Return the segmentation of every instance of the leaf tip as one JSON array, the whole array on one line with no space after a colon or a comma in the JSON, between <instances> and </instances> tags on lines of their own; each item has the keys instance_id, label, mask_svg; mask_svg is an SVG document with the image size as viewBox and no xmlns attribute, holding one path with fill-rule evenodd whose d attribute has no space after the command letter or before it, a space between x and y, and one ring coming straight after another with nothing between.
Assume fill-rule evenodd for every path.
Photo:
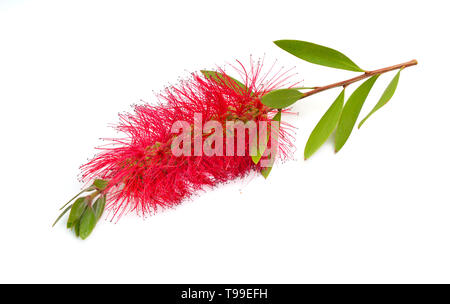
<instances>
[{"instance_id":1,"label":"leaf tip","mask_svg":"<svg viewBox=\"0 0 450 304\"><path fill-rule=\"evenodd\" d=\"M304 159L305 161L310 158L310 156L313 154L311 153L305 149L304 154Z\"/></svg>"}]
</instances>

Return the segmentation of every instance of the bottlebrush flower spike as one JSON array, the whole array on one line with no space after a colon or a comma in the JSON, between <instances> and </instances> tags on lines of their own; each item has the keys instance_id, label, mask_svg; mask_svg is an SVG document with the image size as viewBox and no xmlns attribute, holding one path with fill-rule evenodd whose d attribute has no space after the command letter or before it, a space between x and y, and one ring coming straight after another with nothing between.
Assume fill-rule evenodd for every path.
<instances>
[{"instance_id":1,"label":"bottlebrush flower spike","mask_svg":"<svg viewBox=\"0 0 450 304\"><path fill-rule=\"evenodd\" d=\"M250 74L244 70L245 87L240 86L221 69L219 78L195 74L189 79L169 88L160 96L161 102L154 106L147 104L135 106L134 113L120 115L120 122L116 128L125 135L125 139L113 139L114 146L100 149L104 150L86 165L82 166L83 180L88 181L98 178L109 180L109 186L105 189L109 197L108 208L114 210L113 216L118 216L127 211L136 211L144 215L154 212L161 208L173 207L199 190L245 176L252 170L261 170L261 166L254 164L249 156L249 145L247 141L245 150L247 157L234 155L230 156L208 156L203 153L196 156L192 144L190 156L175 156L171 149L175 137L170 128L179 120L194 125L194 116L202 117L201 130L207 121L217 121L223 125L229 120L250 121L268 121L274 111L260 103L260 98L267 92L276 88L286 80L286 73L279 73L268 83L260 83L261 64L253 65ZM286 157L292 147L284 128L281 128L280 152L282 157ZM204 133L202 145L207 138Z\"/></svg>"},{"instance_id":2,"label":"bottlebrush flower spike","mask_svg":"<svg viewBox=\"0 0 450 304\"><path fill-rule=\"evenodd\" d=\"M415 60L373 71L363 70L345 55L333 49L308 42L293 40L278 40L275 44L292 55L315 64L362 73L358 76L325 86L297 87L289 82L291 70L273 72L273 65L267 73L262 73L262 61L252 62L248 70L238 61L237 67L232 66L241 77L242 81L232 78L222 69L192 74L190 78L166 89L159 97L159 102L155 105L146 104L134 106L134 113L122 114L116 129L123 134L122 138L110 139L110 144L101 148L100 153L82 167L82 179L88 186L61 208L62 212L55 223L70 209L67 227L74 230L76 235L84 239L90 235L105 208L109 210L112 218L120 218L124 213L133 211L143 215L152 214L161 209L174 207L198 192L238 178L244 177L253 172L259 172L267 178L275 158L285 159L290 157L293 149L291 126L281 121L281 112L299 100L332 88L343 87L342 92L321 119L311 134L305 148L305 159L310 157L336 129L336 151L340 150L350 135L366 98L379 75L394 70L400 70L386 89L376 106L360 124L386 104L392 97L397 87L401 70L417 64ZM348 85L370 77L344 103L344 90ZM78 197L84 193L89 193L83 197Z\"/></svg>"},{"instance_id":3,"label":"bottlebrush flower spike","mask_svg":"<svg viewBox=\"0 0 450 304\"><path fill-rule=\"evenodd\" d=\"M89 209L89 205L98 194L107 198L106 208L110 210L113 218L120 218L124 213L133 211L143 215L152 214L161 209L174 207L197 192L237 178L242 178L254 171L260 171L264 169L260 162L255 163L250 156L251 144L250 140L244 140L243 155L235 152L228 155L227 146L227 122L264 122L270 126L273 118L278 111L261 103L262 96L287 84L292 71L280 69L273 73L274 66L266 73L262 72L263 62L252 62L248 70L238 61L238 67L232 66L241 76L242 82L231 77L221 68L216 71L204 71L192 74L190 78L166 89L159 96L159 102L155 105L146 104L134 106L134 113L120 114L120 122L114 127L125 136L117 139L110 139L110 144L100 148L100 153L82 167L82 180L87 183L94 182L87 190L93 192L93 196L87 196L79 214ZM213 131L222 133L223 153L208 155L202 150L198 154L194 137L188 155L174 155L172 146L177 137L173 132L173 127L178 122L186 122L194 133L195 118L200 118L199 125L202 131L208 122L214 121L222 125L222 130L215 129L200 134L200 146L203 147ZM277 131L277 151L273 151L281 160L289 157L293 148L291 130L289 124L283 123ZM237 138L239 134L237 130L233 134L233 145L238 148L242 139ZM84 235L74 223L67 228L74 228L77 235ZM272 147L271 140L267 140L267 151ZM273 133L269 127L268 137ZM80 222L83 216L77 215ZM266 153L263 158L271 157ZM250 132L246 129L244 135Z\"/></svg>"}]
</instances>

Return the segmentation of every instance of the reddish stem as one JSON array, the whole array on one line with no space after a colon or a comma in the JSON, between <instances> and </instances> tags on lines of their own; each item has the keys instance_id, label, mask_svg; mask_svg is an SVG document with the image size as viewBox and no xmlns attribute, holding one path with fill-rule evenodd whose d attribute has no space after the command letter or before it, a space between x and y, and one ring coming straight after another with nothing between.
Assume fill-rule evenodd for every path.
<instances>
[{"instance_id":1,"label":"reddish stem","mask_svg":"<svg viewBox=\"0 0 450 304\"><path fill-rule=\"evenodd\" d=\"M417 60L413 60L384 68L371 71L368 71L363 74L350 79L320 87L318 87L310 91L304 93L302 98L304 98L326 90L340 86L345 87L353 83L361 80L375 75L379 75L387 72L408 67L413 66L418 64Z\"/></svg>"}]
</instances>

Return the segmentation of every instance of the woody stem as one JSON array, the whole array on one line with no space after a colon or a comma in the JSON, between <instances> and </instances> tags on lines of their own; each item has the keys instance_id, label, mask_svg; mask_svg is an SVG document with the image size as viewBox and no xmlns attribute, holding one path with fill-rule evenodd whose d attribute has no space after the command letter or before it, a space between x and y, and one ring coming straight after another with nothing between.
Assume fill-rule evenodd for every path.
<instances>
[{"instance_id":1,"label":"woody stem","mask_svg":"<svg viewBox=\"0 0 450 304\"><path fill-rule=\"evenodd\" d=\"M387 72L412 66L417 65L418 61L414 59L410 61L387 67L371 71L367 71L363 74L350 79L320 87L318 87L310 91L303 93L302 99L304 98L326 90L331 89L337 87L345 87L353 83L361 80L375 75L379 75Z\"/></svg>"}]
</instances>

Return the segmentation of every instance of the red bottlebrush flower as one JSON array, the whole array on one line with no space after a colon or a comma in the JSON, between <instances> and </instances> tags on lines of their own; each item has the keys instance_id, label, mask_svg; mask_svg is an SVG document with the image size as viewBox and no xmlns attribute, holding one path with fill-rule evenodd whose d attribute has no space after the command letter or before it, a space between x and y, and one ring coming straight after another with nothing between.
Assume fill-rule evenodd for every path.
<instances>
[{"instance_id":1,"label":"red bottlebrush flower","mask_svg":"<svg viewBox=\"0 0 450 304\"><path fill-rule=\"evenodd\" d=\"M194 73L189 80L181 81L179 85L168 88L161 94L157 105L144 104L135 106L133 114L121 114L117 130L124 134L124 138L111 140L111 145L101 148L102 152L82 167L83 181L88 182L98 178L110 181L105 191L108 195L107 208L113 211L113 217L120 217L124 212L135 211L143 215L156 212L160 208L173 207L200 190L243 177L254 171L261 171L261 164L255 164L249 154L249 142L245 147L245 156L208 156L204 155L176 156L170 151L175 134L171 132L172 125L179 120L194 125L194 114L201 114L203 126L207 121L214 120L224 125L226 121L232 120L249 121L270 121L276 112L261 103L260 98L268 92L285 85L290 76L288 71L272 72L272 67L269 72L262 74L262 62L252 62L248 71L239 61L239 67L232 67L241 75L243 87L221 69L212 77ZM278 157L285 158L289 156L292 146L287 124L282 124L279 133L279 142ZM207 136L203 134L203 142Z\"/></svg>"},{"instance_id":2,"label":"red bottlebrush flower","mask_svg":"<svg viewBox=\"0 0 450 304\"><path fill-rule=\"evenodd\" d=\"M191 78L167 89L159 97L159 103L154 106L147 104L135 106L133 114L122 114L116 129L126 136L120 139L112 139L110 144L88 163L82 166L83 180L90 184L61 208L62 212L53 225L70 210L66 228L74 230L76 235L85 240L90 234L107 206L118 219L124 212L135 211L144 215L161 209L175 206L198 191L248 175L252 171L259 172L266 178L275 158L288 158L293 147L288 124L283 123L279 126L282 111L302 99L333 88L342 87L342 91L312 131L304 150L305 161L335 132L335 152L339 151L350 136L361 108L350 106L356 103L362 106L375 81L380 75L393 70L399 70L384 92L379 101L369 114L360 122L359 127L374 113L390 100L396 90L401 70L418 64L415 60L372 71L363 70L347 57L336 50L309 42L296 40L277 40L276 45L299 58L313 63L330 67L364 73L353 78L323 86L279 88L286 85L289 71L271 73L273 67L266 73L262 73L262 62L252 62L248 71L240 62L238 68L233 67L241 76L243 83L227 75L224 70L215 71L202 71L203 75L194 73ZM345 104L344 96L346 87L365 78L369 78L354 92ZM85 196L79 197L83 193L90 193ZM181 129L181 134L173 134Z\"/></svg>"}]
</instances>

